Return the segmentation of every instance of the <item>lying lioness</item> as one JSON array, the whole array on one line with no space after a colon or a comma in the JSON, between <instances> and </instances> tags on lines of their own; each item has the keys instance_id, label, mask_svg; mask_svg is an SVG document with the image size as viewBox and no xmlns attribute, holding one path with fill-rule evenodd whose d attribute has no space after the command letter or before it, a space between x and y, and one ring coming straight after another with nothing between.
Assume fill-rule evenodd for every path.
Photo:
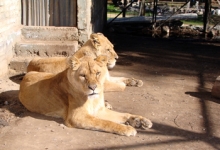
<instances>
[{"instance_id":1,"label":"lying lioness","mask_svg":"<svg viewBox=\"0 0 220 150\"><path fill-rule=\"evenodd\" d=\"M106 56L100 56L95 59L92 57L84 57L80 59L74 58L72 57L69 61L69 67L61 73L56 74L41 72L28 72L24 77L20 85L19 98L21 102L28 110L50 116L63 118L66 126L86 129L97 130L129 136L135 136L137 132L134 127L146 129L147 128L151 128L152 124L151 121L143 117L126 113L119 113L105 108L104 101L104 84L107 60Z\"/></svg>"},{"instance_id":2,"label":"lying lioness","mask_svg":"<svg viewBox=\"0 0 220 150\"><path fill-rule=\"evenodd\" d=\"M27 72L31 71L46 72L55 73L55 74L60 72L66 69L67 67L66 62L67 62L74 57L78 58L78 59L85 56L90 56L94 58L101 55L106 55L108 59L107 58L108 62L107 64L108 68L113 68L115 65L118 58L118 56L114 49L114 47L112 43L101 33L95 33L90 35L90 39L72 56L68 58L66 57L61 57L41 58L34 58L29 64L27 68ZM109 73L109 71L106 75L105 87L105 91L123 91L126 87L127 86L134 86L141 87L144 83L140 80L132 78L120 77L111 77Z\"/></svg>"}]
</instances>

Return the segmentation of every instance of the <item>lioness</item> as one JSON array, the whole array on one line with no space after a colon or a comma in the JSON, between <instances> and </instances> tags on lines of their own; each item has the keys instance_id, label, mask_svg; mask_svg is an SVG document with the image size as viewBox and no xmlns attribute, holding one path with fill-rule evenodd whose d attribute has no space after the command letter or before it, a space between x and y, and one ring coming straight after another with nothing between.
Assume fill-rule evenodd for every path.
<instances>
[{"instance_id":1,"label":"lioness","mask_svg":"<svg viewBox=\"0 0 220 150\"><path fill-rule=\"evenodd\" d=\"M112 43L101 33L94 33L90 35L90 39L72 56L67 58L65 57L40 58L34 58L29 64L27 68L27 72L31 71L46 72L54 73L58 73L66 69L67 67L66 62L68 62L71 57L81 58L82 57L86 56L90 56L94 58L101 55L106 55L108 59L108 61L107 65L109 69L114 67L118 58L118 54L114 51L114 47ZM105 91L123 91L126 87L127 86L136 86L141 87L144 83L140 80L132 78L120 77L111 77L109 73L109 72L106 74Z\"/></svg>"},{"instance_id":2,"label":"lioness","mask_svg":"<svg viewBox=\"0 0 220 150\"><path fill-rule=\"evenodd\" d=\"M125 113L121 113L107 109L104 104L104 85L106 70L107 59L106 56L100 56L96 58L86 56L80 59L72 57L69 61L69 67L61 73L56 74L41 72L28 72L24 77L20 85L19 98L21 102L28 110L50 116L63 118L66 126L71 127L95 130L97 130L129 136L135 136L137 132L134 127L146 129L147 128L151 128L152 122L144 117Z\"/></svg>"}]
</instances>

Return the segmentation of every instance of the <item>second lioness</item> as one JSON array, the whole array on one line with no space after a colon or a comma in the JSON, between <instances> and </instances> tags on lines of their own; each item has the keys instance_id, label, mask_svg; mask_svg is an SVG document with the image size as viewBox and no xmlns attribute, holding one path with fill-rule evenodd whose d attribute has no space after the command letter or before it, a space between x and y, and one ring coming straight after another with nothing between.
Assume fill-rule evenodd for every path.
<instances>
[{"instance_id":1,"label":"second lioness","mask_svg":"<svg viewBox=\"0 0 220 150\"><path fill-rule=\"evenodd\" d=\"M54 74L61 72L67 68L67 63L71 57L81 58L85 56L90 56L94 58L95 58L101 55L106 55L108 60L107 64L108 68L113 68L115 65L118 58L118 56L114 49L114 47L112 43L101 33L93 33L95 34L91 34L90 38L74 55L67 58L68 57L61 57L41 58L34 58L29 64L27 68L27 72L32 71L45 72L56 73ZM126 86L134 86L141 87L144 83L140 80L132 78L120 77L111 77L109 73L109 71L106 75L105 86L105 91L122 91L124 90Z\"/></svg>"},{"instance_id":2,"label":"second lioness","mask_svg":"<svg viewBox=\"0 0 220 150\"><path fill-rule=\"evenodd\" d=\"M95 59L87 56L80 59L72 57L69 61L68 68L60 73L56 74L41 72L28 72L24 77L20 85L19 98L20 102L30 111L42 114L49 116L63 118L66 126L71 127L102 131L119 134L120 135L135 136L137 132L135 128L147 129L152 127L152 122L148 119L141 116L128 113L121 113L107 109L104 105L104 85L106 70L106 66L107 60L106 56L100 56Z\"/></svg>"}]
</instances>

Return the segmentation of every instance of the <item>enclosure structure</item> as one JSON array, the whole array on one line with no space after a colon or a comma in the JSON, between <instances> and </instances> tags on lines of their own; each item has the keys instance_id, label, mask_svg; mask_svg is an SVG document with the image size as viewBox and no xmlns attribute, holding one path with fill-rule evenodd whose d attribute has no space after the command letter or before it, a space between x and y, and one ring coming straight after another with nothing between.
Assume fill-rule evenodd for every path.
<instances>
[{"instance_id":1,"label":"enclosure structure","mask_svg":"<svg viewBox=\"0 0 220 150\"><path fill-rule=\"evenodd\" d=\"M12 1L4 0L0 0L0 16L2 23L1 22L0 39L0 62L1 60L0 68L0 76L7 75L8 71L8 65L12 58L14 50L15 44L21 40L21 29L25 26L53 26L54 28L59 27L75 27L78 31L78 40L81 44L88 40L89 35L93 32L101 32L106 21L106 1L86 0L10 0Z\"/></svg>"}]
</instances>

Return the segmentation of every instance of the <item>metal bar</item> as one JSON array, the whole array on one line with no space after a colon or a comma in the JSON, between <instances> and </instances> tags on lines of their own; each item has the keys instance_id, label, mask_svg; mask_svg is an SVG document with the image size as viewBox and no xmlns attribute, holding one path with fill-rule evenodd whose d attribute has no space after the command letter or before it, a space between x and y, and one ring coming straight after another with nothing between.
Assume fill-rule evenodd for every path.
<instances>
[{"instance_id":1,"label":"metal bar","mask_svg":"<svg viewBox=\"0 0 220 150\"><path fill-rule=\"evenodd\" d=\"M39 8L40 6L39 11L40 9L39 16L39 24L40 26L44 26L44 20L45 22L44 17L45 14L44 9L44 0L39 0L40 5Z\"/></svg>"},{"instance_id":2,"label":"metal bar","mask_svg":"<svg viewBox=\"0 0 220 150\"><path fill-rule=\"evenodd\" d=\"M70 18L70 1L72 0L66 0L65 3L66 1L65 6L65 26L69 26Z\"/></svg>"},{"instance_id":3,"label":"metal bar","mask_svg":"<svg viewBox=\"0 0 220 150\"><path fill-rule=\"evenodd\" d=\"M65 2L63 3L59 1L59 2L58 6L60 11L59 12L59 24L60 26L64 26L65 16L64 11L65 13L64 9L65 11L65 4L64 6Z\"/></svg>"},{"instance_id":4,"label":"metal bar","mask_svg":"<svg viewBox=\"0 0 220 150\"><path fill-rule=\"evenodd\" d=\"M36 12L36 7L37 3L36 0L33 0L33 4L32 7L33 5L32 9L33 13L32 25L36 26L37 19Z\"/></svg>"},{"instance_id":5,"label":"metal bar","mask_svg":"<svg viewBox=\"0 0 220 150\"><path fill-rule=\"evenodd\" d=\"M154 4L153 12L152 21L155 25L156 21L157 11L158 0L154 0L153 6Z\"/></svg>"},{"instance_id":6,"label":"metal bar","mask_svg":"<svg viewBox=\"0 0 220 150\"><path fill-rule=\"evenodd\" d=\"M123 14L123 17L126 17L126 9L124 9ZM127 6L127 0L124 0L124 8Z\"/></svg>"},{"instance_id":7,"label":"metal bar","mask_svg":"<svg viewBox=\"0 0 220 150\"><path fill-rule=\"evenodd\" d=\"M48 8L49 10L48 14L49 12L48 16L49 20L49 25L54 25L55 18L54 17L54 6L55 8L54 3L55 0L49 0L49 5L48 3L49 7ZM50 13L50 17L49 15Z\"/></svg>"},{"instance_id":8,"label":"metal bar","mask_svg":"<svg viewBox=\"0 0 220 150\"><path fill-rule=\"evenodd\" d=\"M45 8L45 26L49 26L49 0L45 0L44 2Z\"/></svg>"},{"instance_id":9,"label":"metal bar","mask_svg":"<svg viewBox=\"0 0 220 150\"><path fill-rule=\"evenodd\" d=\"M26 0L22 0L22 23L23 25L27 25L26 18L26 13L27 15L26 8L27 10L26 4Z\"/></svg>"},{"instance_id":10,"label":"metal bar","mask_svg":"<svg viewBox=\"0 0 220 150\"><path fill-rule=\"evenodd\" d=\"M35 8L36 20L35 25L38 26L40 25L40 1L39 0L35 0L35 5L36 3Z\"/></svg>"},{"instance_id":11,"label":"metal bar","mask_svg":"<svg viewBox=\"0 0 220 150\"><path fill-rule=\"evenodd\" d=\"M28 3L28 26L31 26L32 24L32 8L31 10L32 4L32 0L27 1Z\"/></svg>"},{"instance_id":12,"label":"metal bar","mask_svg":"<svg viewBox=\"0 0 220 150\"><path fill-rule=\"evenodd\" d=\"M77 16L76 18L77 14L76 15L77 11L77 0L70 0L70 14L69 19L70 17L69 26L75 26L77 25L76 21L77 23Z\"/></svg>"},{"instance_id":13,"label":"metal bar","mask_svg":"<svg viewBox=\"0 0 220 150\"><path fill-rule=\"evenodd\" d=\"M70 19L69 24L70 26L74 26L74 14L73 16L74 12L74 4L75 0L73 1L74 0L70 0Z\"/></svg>"},{"instance_id":14,"label":"metal bar","mask_svg":"<svg viewBox=\"0 0 220 150\"><path fill-rule=\"evenodd\" d=\"M59 4L59 0L55 0L54 3L53 15L54 19L53 25L58 26L60 26L60 11Z\"/></svg>"},{"instance_id":15,"label":"metal bar","mask_svg":"<svg viewBox=\"0 0 220 150\"><path fill-rule=\"evenodd\" d=\"M211 0L206 0L205 3L205 11L203 19L204 20L203 25L203 29L204 33L207 33L208 32L209 18L211 7Z\"/></svg>"}]
</instances>

